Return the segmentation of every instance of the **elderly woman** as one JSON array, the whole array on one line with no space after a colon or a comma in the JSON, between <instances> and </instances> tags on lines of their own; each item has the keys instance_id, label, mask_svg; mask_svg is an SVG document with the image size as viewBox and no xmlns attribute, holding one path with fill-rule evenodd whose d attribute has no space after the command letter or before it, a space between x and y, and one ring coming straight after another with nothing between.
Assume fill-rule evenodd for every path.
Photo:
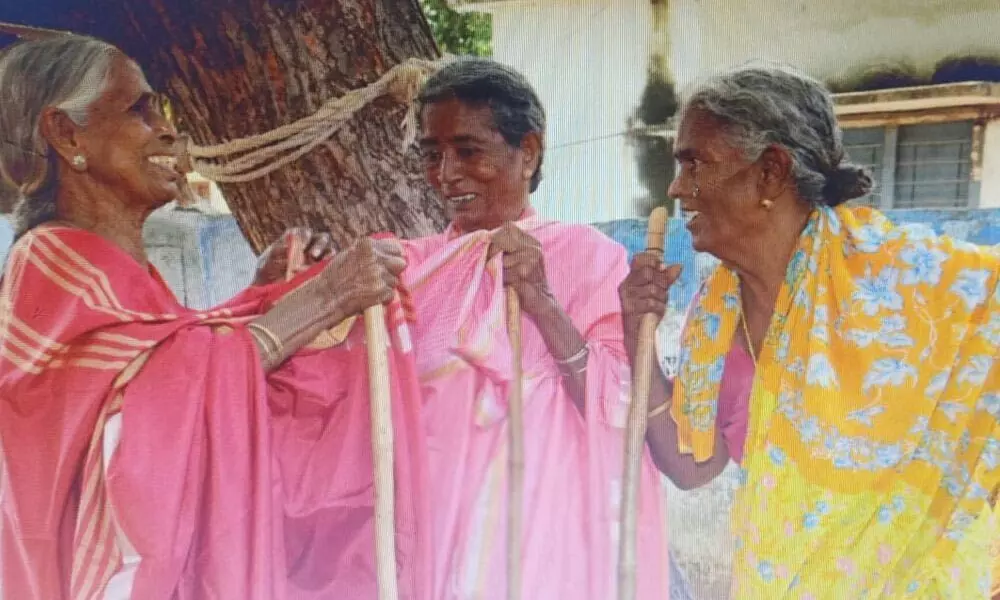
<instances>
[{"instance_id":1,"label":"elderly woman","mask_svg":"<svg viewBox=\"0 0 1000 600\"><path fill-rule=\"evenodd\" d=\"M731 458L741 465L741 486L732 512L736 549L732 587L734 598L985 598L989 592L989 498L1000 480L997 418L1000 413L1000 371L995 364L1000 337L1000 259L986 249L938 237L923 229L895 226L874 210L843 204L870 191L870 175L846 161L831 99L820 83L791 70L754 66L715 76L694 89L682 107L675 153L682 169L669 190L686 211L694 248L721 260L695 297L682 338L677 378L655 377L647 442L660 469L684 489L699 486L717 476ZM649 255L638 257L620 291L632 356L639 319L644 313L664 314L667 291L679 272Z\"/></svg>"},{"instance_id":2,"label":"elderly woman","mask_svg":"<svg viewBox=\"0 0 1000 600\"><path fill-rule=\"evenodd\" d=\"M530 194L540 185L546 115L531 85L518 73L491 60L466 58L448 64L427 81L419 97L420 146L428 178L454 216L444 234L403 243L408 265L402 277L413 295L417 316L414 342L423 393L433 511L434 599L505 599L507 592L508 391L512 383L510 349L505 320L504 285L516 290L523 313L524 488L521 576L523 598L605 600L614 596L624 423L628 405L628 367L615 288L629 270L625 249L589 226L561 224L540 219L530 205ZM653 463L647 458L642 482L639 598L669 598L664 501Z\"/></svg>"},{"instance_id":3,"label":"elderly woman","mask_svg":"<svg viewBox=\"0 0 1000 600\"><path fill-rule=\"evenodd\" d=\"M292 279L255 287L218 309L198 313L180 306L146 257L141 231L148 214L176 197L180 175L172 168L176 132L157 109L157 101L138 66L111 45L87 37L63 36L13 45L0 55L0 174L23 195L17 207L19 238L10 253L0 290L0 439L2 446L2 585L4 598L51 600L66 598L374 598L370 442L364 434L367 404L364 354L330 347L330 335L316 337L371 305L389 300L404 263L397 245L364 241ZM400 507L401 588L411 598L422 598L416 574L420 528L415 504ZM416 426L415 412L399 409L396 439L413 465L419 462L404 433ZM397 471L401 502L415 496L405 472ZM397 400L415 402L415 390L397 389Z\"/></svg>"}]
</instances>

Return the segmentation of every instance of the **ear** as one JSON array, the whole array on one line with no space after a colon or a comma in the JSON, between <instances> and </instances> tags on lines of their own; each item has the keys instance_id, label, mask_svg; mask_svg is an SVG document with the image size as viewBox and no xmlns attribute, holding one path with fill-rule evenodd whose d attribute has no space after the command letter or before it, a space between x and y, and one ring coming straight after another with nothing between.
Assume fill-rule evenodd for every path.
<instances>
[{"instance_id":1,"label":"ear","mask_svg":"<svg viewBox=\"0 0 1000 600\"><path fill-rule=\"evenodd\" d=\"M520 147L522 157L524 173L525 171L527 180L537 171L540 163L543 144L542 135L538 132L529 132L523 136Z\"/></svg>"},{"instance_id":2,"label":"ear","mask_svg":"<svg viewBox=\"0 0 1000 600\"><path fill-rule=\"evenodd\" d=\"M68 163L72 163L73 157L81 153L80 128L62 111L52 107L47 107L42 112L39 123L41 135L45 138L52 150Z\"/></svg>"},{"instance_id":3,"label":"ear","mask_svg":"<svg viewBox=\"0 0 1000 600\"><path fill-rule=\"evenodd\" d=\"M761 170L761 179L759 185L759 190L761 197L771 199L777 198L784 193L792 179L792 158L786 149L777 145L772 145L766 149L758 160Z\"/></svg>"}]
</instances>

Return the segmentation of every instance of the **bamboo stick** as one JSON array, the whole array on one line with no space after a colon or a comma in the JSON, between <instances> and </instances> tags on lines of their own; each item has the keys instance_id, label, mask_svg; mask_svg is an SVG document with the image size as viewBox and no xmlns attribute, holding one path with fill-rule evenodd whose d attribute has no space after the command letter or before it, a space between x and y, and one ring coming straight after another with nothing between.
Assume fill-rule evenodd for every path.
<instances>
[{"instance_id":1,"label":"bamboo stick","mask_svg":"<svg viewBox=\"0 0 1000 600\"><path fill-rule=\"evenodd\" d=\"M288 235L285 278L286 281L290 281L305 264L305 260L306 242L300 239L298 236L286 233Z\"/></svg>"},{"instance_id":2,"label":"bamboo stick","mask_svg":"<svg viewBox=\"0 0 1000 600\"><path fill-rule=\"evenodd\" d=\"M507 558L508 590L507 596L509 600L519 600L521 596L521 565L524 455L523 426L523 378L521 348L521 315L519 299L515 290L508 287L506 293L508 332L511 346L513 374L508 403L509 425L508 494L508 554Z\"/></svg>"},{"instance_id":3,"label":"bamboo stick","mask_svg":"<svg viewBox=\"0 0 1000 600\"><path fill-rule=\"evenodd\" d=\"M398 584L396 566L394 505L395 495L393 474L394 458L389 369L387 351L389 343L385 320L385 310L381 304L365 309L364 316L369 367L369 382L370 386L375 495L376 568L379 600L398 600Z\"/></svg>"},{"instance_id":4,"label":"bamboo stick","mask_svg":"<svg viewBox=\"0 0 1000 600\"><path fill-rule=\"evenodd\" d=\"M394 483L394 456L391 408L391 393L387 352L389 343L384 306L376 305L365 310L364 315L369 372L375 500L376 565L378 594L379 600L398 600L398 585L395 550ZM290 280L305 263L306 241L292 235L288 241L285 279Z\"/></svg>"},{"instance_id":5,"label":"bamboo stick","mask_svg":"<svg viewBox=\"0 0 1000 600\"><path fill-rule=\"evenodd\" d=\"M391 393L387 350L390 346L386 327L385 309L381 304L365 309L366 346L368 355L375 498L376 568L378 595L379 600L398 600L398 583L396 566L394 501L395 503L393 433L391 411ZM289 281L305 263L306 242L293 235L289 239L285 278Z\"/></svg>"},{"instance_id":6,"label":"bamboo stick","mask_svg":"<svg viewBox=\"0 0 1000 600\"><path fill-rule=\"evenodd\" d=\"M653 353L655 346L655 334L658 323L655 315L645 314L641 321L632 382L632 396L628 418L620 524L618 579L618 600L634 600L636 596L638 491L640 487L642 458L645 448L645 444ZM650 216L647 237L647 249L662 254L665 247L667 212L665 207L657 207Z\"/></svg>"}]
</instances>

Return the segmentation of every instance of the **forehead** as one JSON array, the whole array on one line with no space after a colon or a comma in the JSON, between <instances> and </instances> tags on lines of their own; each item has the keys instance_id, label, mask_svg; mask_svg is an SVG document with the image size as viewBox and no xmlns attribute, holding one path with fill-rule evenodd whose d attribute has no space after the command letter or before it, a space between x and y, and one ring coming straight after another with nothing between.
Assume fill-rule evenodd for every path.
<instances>
[{"instance_id":1,"label":"forehead","mask_svg":"<svg viewBox=\"0 0 1000 600\"><path fill-rule=\"evenodd\" d=\"M712 114L702 109L696 108L691 108L682 113L675 141L674 150L675 154L680 157L719 158L737 154L738 150L730 145L725 135L724 123Z\"/></svg>"},{"instance_id":2,"label":"forehead","mask_svg":"<svg viewBox=\"0 0 1000 600\"><path fill-rule=\"evenodd\" d=\"M496 127L492 110L488 105L469 104L457 99L449 99L424 105L421 114L421 143L444 143L458 139L469 139L487 141L492 141L501 137Z\"/></svg>"},{"instance_id":3,"label":"forehead","mask_svg":"<svg viewBox=\"0 0 1000 600\"><path fill-rule=\"evenodd\" d=\"M137 101L143 94L152 94L153 92L141 69L135 62L118 54L113 60L108 76L107 87L98 102L116 105L126 104L130 105Z\"/></svg>"}]
</instances>

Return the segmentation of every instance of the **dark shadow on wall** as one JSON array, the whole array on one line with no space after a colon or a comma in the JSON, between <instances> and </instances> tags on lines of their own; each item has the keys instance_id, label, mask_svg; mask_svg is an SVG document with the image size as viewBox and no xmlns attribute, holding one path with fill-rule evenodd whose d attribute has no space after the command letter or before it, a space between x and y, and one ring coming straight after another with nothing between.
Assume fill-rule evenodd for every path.
<instances>
[{"instance_id":1,"label":"dark shadow on wall","mask_svg":"<svg viewBox=\"0 0 1000 600\"><path fill-rule=\"evenodd\" d=\"M874 91L895 88L977 81L1000 82L1000 57L976 56L957 56L944 59L937 63L931 72L922 74L912 65L905 62L880 64L829 82L828 87L835 93Z\"/></svg>"},{"instance_id":2,"label":"dark shadow on wall","mask_svg":"<svg viewBox=\"0 0 1000 600\"><path fill-rule=\"evenodd\" d=\"M667 189L674 176L673 141L672 134L667 133L669 123L679 107L679 102L674 85L664 74L666 70L661 57L654 57L648 69L647 83L630 127L631 134L630 139L635 149L639 178L647 193L635 201L637 214L644 217L649 215L655 207L666 206L672 210L673 202L667 195Z\"/></svg>"},{"instance_id":3,"label":"dark shadow on wall","mask_svg":"<svg viewBox=\"0 0 1000 600\"><path fill-rule=\"evenodd\" d=\"M629 124L630 141L635 150L639 178L647 193L635 199L636 215L646 218L656 206L666 206L673 213L674 203L667 195L667 189L674 176L673 137L668 133L670 122L679 107L679 99L674 85L665 74L667 70L662 57L653 56L647 71L647 81L638 107ZM879 64L826 83L833 93L872 91L904 87L977 81L1000 82L1000 57L970 55L948 57L938 62L930 73L920 74L915 67L905 62Z\"/></svg>"}]
</instances>

